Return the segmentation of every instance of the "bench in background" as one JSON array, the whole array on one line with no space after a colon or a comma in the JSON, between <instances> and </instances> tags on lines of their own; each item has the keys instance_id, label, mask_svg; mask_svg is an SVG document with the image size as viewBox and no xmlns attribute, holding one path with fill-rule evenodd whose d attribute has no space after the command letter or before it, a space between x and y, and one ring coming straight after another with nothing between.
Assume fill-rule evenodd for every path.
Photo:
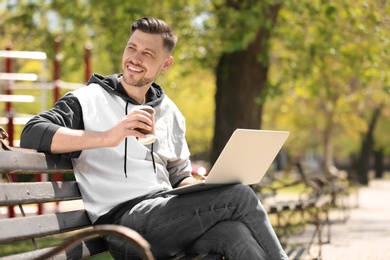
<instances>
[{"instance_id":1,"label":"bench in background","mask_svg":"<svg viewBox=\"0 0 390 260\"><path fill-rule=\"evenodd\" d=\"M258 184L251 186L262 202L267 212L270 216L274 215L276 219L274 227L282 243L286 248L286 252L291 259L307 259L308 256L311 259L321 259L322 255L322 245L330 242L331 234L329 212L332 200L332 195L327 187L318 185L315 181L309 180L295 179L287 181L276 176L276 172L268 172L264 179ZM291 244L289 241L290 235L303 234L308 224L314 225L314 230L310 238L303 243L297 244ZM283 198L282 190L293 187L298 185L305 188L302 191L289 199Z\"/></svg>"}]
</instances>

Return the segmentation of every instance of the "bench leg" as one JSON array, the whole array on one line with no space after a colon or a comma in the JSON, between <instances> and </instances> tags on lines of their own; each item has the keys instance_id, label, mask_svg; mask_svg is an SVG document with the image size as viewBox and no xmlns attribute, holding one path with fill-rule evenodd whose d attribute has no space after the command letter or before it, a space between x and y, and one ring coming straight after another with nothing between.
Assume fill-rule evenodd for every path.
<instances>
[{"instance_id":1,"label":"bench leg","mask_svg":"<svg viewBox=\"0 0 390 260\"><path fill-rule=\"evenodd\" d=\"M307 249L309 255L313 257L312 252L312 248L313 244L316 244L318 247L318 251L317 255L314 259L322 259L322 245L328 243L330 243L330 231L331 233L330 226L329 215L328 206L324 207L326 208L316 208L314 209L314 213L311 214L314 219L315 230L313 233ZM326 238L324 241L324 233L323 233L325 224L327 228L326 234ZM315 241L317 237L317 242L315 243Z\"/></svg>"}]
</instances>

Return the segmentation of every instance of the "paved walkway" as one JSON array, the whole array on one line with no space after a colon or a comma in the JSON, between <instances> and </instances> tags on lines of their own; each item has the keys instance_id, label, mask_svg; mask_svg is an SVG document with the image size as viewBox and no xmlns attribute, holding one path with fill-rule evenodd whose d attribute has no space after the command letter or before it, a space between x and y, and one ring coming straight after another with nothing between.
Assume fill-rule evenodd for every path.
<instances>
[{"instance_id":1,"label":"paved walkway","mask_svg":"<svg viewBox=\"0 0 390 260\"><path fill-rule=\"evenodd\" d=\"M331 210L330 218L333 222L331 228L331 239L330 244L326 244L322 246L322 260L390 260L390 180L371 180L368 187L361 187L359 191L359 207L355 208L351 210L349 219L344 223L334 220L340 220L341 216L339 211Z\"/></svg>"}]
</instances>

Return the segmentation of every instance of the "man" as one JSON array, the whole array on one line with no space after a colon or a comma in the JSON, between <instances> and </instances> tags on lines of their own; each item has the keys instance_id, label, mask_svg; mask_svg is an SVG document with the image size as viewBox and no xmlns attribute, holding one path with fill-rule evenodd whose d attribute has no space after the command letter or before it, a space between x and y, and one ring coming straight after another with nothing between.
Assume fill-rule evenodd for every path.
<instances>
[{"instance_id":1,"label":"man","mask_svg":"<svg viewBox=\"0 0 390 260\"><path fill-rule=\"evenodd\" d=\"M95 224L109 223L127 226L139 232L151 245L151 250L156 258L171 256L181 253L192 254L202 254L215 253L223 255L228 259L288 259L285 254L270 224L267 214L254 193L249 187L242 185L233 185L185 195L160 197L156 195L159 191L196 182L191 173L190 155L185 138L185 121L183 116L175 105L164 93L163 89L153 81L158 75L167 71L173 63L172 52L178 39L169 26L163 21L148 16L133 22L131 33L123 54L122 65L122 74L115 74L107 77L95 74L90 79L87 87L68 93L58 101L52 109L33 118L23 129L20 146L57 154L67 154L71 157L75 172L75 176L80 188L85 206L91 220ZM137 259L137 253L132 246L117 238L109 237L107 241L112 255L117 259ZM155 109L155 131L156 141L149 145L141 145L136 138L144 138L143 130L150 131L154 124L151 115L138 107L143 104L151 106Z\"/></svg>"}]
</instances>

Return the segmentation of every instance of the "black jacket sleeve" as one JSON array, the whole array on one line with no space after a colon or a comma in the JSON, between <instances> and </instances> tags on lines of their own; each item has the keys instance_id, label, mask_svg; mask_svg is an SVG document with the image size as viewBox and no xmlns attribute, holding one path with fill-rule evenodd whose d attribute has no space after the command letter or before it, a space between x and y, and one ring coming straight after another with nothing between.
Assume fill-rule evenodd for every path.
<instances>
[{"instance_id":1,"label":"black jacket sleeve","mask_svg":"<svg viewBox=\"0 0 390 260\"><path fill-rule=\"evenodd\" d=\"M25 126L22 132L20 146L24 148L35 149L36 151L51 153L51 147L52 139L55 133L61 126L76 129L84 129L84 125L82 115L82 109L78 100L72 93L68 93L56 102L53 108L48 111L43 112L31 119ZM69 157L78 157L81 151L78 151L73 153L69 153Z\"/></svg>"}]
</instances>

